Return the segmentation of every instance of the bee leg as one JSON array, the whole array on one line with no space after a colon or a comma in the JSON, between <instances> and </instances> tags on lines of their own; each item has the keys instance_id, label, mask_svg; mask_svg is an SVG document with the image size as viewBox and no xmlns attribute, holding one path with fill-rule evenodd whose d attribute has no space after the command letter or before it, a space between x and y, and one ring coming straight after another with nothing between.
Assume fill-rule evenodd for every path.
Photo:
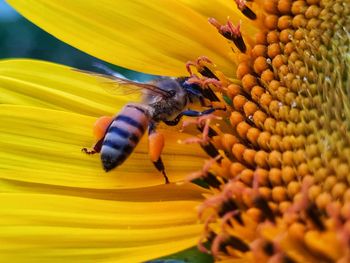
<instances>
[{"instance_id":1,"label":"bee leg","mask_svg":"<svg viewBox=\"0 0 350 263\"><path fill-rule=\"evenodd\" d=\"M164 123L169 126L176 126L180 121L182 117L183 115L184 117L184 115L180 113L175 119L169 121L167 120L163 120Z\"/></svg>"},{"instance_id":2,"label":"bee leg","mask_svg":"<svg viewBox=\"0 0 350 263\"><path fill-rule=\"evenodd\" d=\"M102 145L104 138L104 137L101 139L93 145L91 149L87 148L82 148L82 152L83 152L90 155L92 154L99 153L101 151Z\"/></svg>"},{"instance_id":3,"label":"bee leg","mask_svg":"<svg viewBox=\"0 0 350 263\"><path fill-rule=\"evenodd\" d=\"M216 111L217 110L227 110L224 108L211 108L201 112L192 110L187 110L182 112L176 117L172 120L163 120L164 123L169 126L176 126L179 122L183 116L195 117L199 117L201 116L210 114Z\"/></svg>"},{"instance_id":4,"label":"bee leg","mask_svg":"<svg viewBox=\"0 0 350 263\"><path fill-rule=\"evenodd\" d=\"M189 109L180 113L175 119L179 117L181 114L181 118L183 116L195 117L199 117L201 116L210 114L216 111L217 110L226 110L222 108L211 108L206 110L200 112L200 111L191 110Z\"/></svg>"},{"instance_id":5,"label":"bee leg","mask_svg":"<svg viewBox=\"0 0 350 263\"><path fill-rule=\"evenodd\" d=\"M151 122L149 125L149 133L148 137L149 143L149 154L150 158L157 170L163 174L165 181L166 184L169 184L169 180L165 172L165 169L164 164L161 158L161 154L164 147L164 135L156 131L156 126L155 122Z\"/></svg>"},{"instance_id":6,"label":"bee leg","mask_svg":"<svg viewBox=\"0 0 350 263\"><path fill-rule=\"evenodd\" d=\"M159 156L159 159L155 162L153 162L153 163L157 170L161 172L163 175L165 180L165 184L169 184L170 183L168 178L165 172L165 168L162 160Z\"/></svg>"},{"instance_id":7,"label":"bee leg","mask_svg":"<svg viewBox=\"0 0 350 263\"><path fill-rule=\"evenodd\" d=\"M114 118L115 117L107 116L103 116L99 118L98 118L94 124L93 130L94 136L97 140L97 142L93 145L91 149L86 148L82 148L82 152L86 153L87 154L92 154L99 153L102 147L102 144L106 133L108 129Z\"/></svg>"}]
</instances>

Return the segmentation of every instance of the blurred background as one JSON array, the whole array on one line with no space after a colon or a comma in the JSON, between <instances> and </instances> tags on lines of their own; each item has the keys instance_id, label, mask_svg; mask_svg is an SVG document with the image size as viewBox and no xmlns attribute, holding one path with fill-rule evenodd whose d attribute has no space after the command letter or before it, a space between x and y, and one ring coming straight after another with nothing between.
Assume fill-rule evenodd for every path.
<instances>
[{"instance_id":1,"label":"blurred background","mask_svg":"<svg viewBox=\"0 0 350 263\"><path fill-rule=\"evenodd\" d=\"M0 59L13 58L34 58L58 63L82 69L94 71L100 71L92 65L97 62L102 63L130 79L142 81L147 81L153 77L136 72L130 71L126 69L110 65L102 62L97 59L62 42L39 28L24 18L6 3L5 0L0 0Z\"/></svg>"}]
</instances>

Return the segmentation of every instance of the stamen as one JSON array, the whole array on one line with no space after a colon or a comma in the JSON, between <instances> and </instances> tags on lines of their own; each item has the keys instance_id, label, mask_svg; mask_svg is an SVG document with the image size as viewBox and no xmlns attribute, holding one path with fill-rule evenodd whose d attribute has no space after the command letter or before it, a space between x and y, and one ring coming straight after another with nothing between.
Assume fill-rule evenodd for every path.
<instances>
[{"instance_id":1,"label":"stamen","mask_svg":"<svg viewBox=\"0 0 350 263\"><path fill-rule=\"evenodd\" d=\"M200 143L201 148L207 153L210 157L215 158L219 155L221 156L217 149L216 148L212 143L208 142L207 144ZM218 159L218 163L219 162L222 160L222 156L221 159Z\"/></svg>"},{"instance_id":2,"label":"stamen","mask_svg":"<svg viewBox=\"0 0 350 263\"><path fill-rule=\"evenodd\" d=\"M210 84L216 87L221 87L221 83L218 79L214 78L199 78L197 75L193 74L192 75L186 82L190 84L196 84L202 87L203 88L208 87Z\"/></svg>"},{"instance_id":3,"label":"stamen","mask_svg":"<svg viewBox=\"0 0 350 263\"><path fill-rule=\"evenodd\" d=\"M218 79L215 75L209 68L210 65L215 66L212 61L208 58L204 56L199 56L195 62L191 61L188 61L186 64L186 68L190 75L192 76L194 75L191 69L191 66L195 67L200 74L206 77L211 78Z\"/></svg>"},{"instance_id":4,"label":"stamen","mask_svg":"<svg viewBox=\"0 0 350 263\"><path fill-rule=\"evenodd\" d=\"M212 187L215 188L219 189L221 185L227 182L228 181L224 178L220 178L220 180L213 174L211 173L209 171L204 179L205 182ZM221 158L221 156L218 156L218 158Z\"/></svg>"},{"instance_id":5,"label":"stamen","mask_svg":"<svg viewBox=\"0 0 350 263\"><path fill-rule=\"evenodd\" d=\"M255 20L257 17L255 13L246 5L246 1L244 0L235 0L236 3L239 10L241 10L242 13L247 17L252 20Z\"/></svg>"},{"instance_id":6,"label":"stamen","mask_svg":"<svg viewBox=\"0 0 350 263\"><path fill-rule=\"evenodd\" d=\"M220 250L227 251L226 246L230 246L242 252L246 252L250 250L249 246L242 240L237 237L233 236L229 236L224 234L220 234L215 237L215 238L212 243L212 247L211 250L213 255L218 255L220 251Z\"/></svg>"},{"instance_id":7,"label":"stamen","mask_svg":"<svg viewBox=\"0 0 350 263\"><path fill-rule=\"evenodd\" d=\"M233 211L237 211L238 207L236 203L231 199L228 199L222 203L221 206L219 213L219 216L222 217L226 214Z\"/></svg>"},{"instance_id":8,"label":"stamen","mask_svg":"<svg viewBox=\"0 0 350 263\"><path fill-rule=\"evenodd\" d=\"M195 143L204 144L208 144L210 138L214 136L216 132L210 128L210 122L213 120L220 120L223 118L213 115L215 114L208 114L203 116L202 116L195 119L192 119L184 121L182 125L181 131L183 131L185 127L190 125L193 124L197 125L198 129L202 131L202 138L194 137L186 139L181 142L184 144L190 144Z\"/></svg>"},{"instance_id":9,"label":"stamen","mask_svg":"<svg viewBox=\"0 0 350 263\"><path fill-rule=\"evenodd\" d=\"M228 235L225 235L225 236L221 234L222 235L217 235L212 242L211 251L211 253L215 256L217 256L219 254L220 250L226 250L224 246L224 240L225 242L228 238Z\"/></svg>"},{"instance_id":10,"label":"stamen","mask_svg":"<svg viewBox=\"0 0 350 263\"><path fill-rule=\"evenodd\" d=\"M272 222L275 222L275 216L273 212L269 206L268 202L262 197L260 196L258 196L254 198L254 203L256 206L256 207L260 209L268 220Z\"/></svg>"},{"instance_id":11,"label":"stamen","mask_svg":"<svg viewBox=\"0 0 350 263\"><path fill-rule=\"evenodd\" d=\"M241 21L237 26L234 26L230 20L227 21L226 25L222 25L214 18L209 18L208 20L210 24L211 24L216 27L219 33L227 39L234 42L234 43L239 50L244 54L247 50L246 46L243 39L240 29L241 25Z\"/></svg>"},{"instance_id":12,"label":"stamen","mask_svg":"<svg viewBox=\"0 0 350 263\"><path fill-rule=\"evenodd\" d=\"M321 215L315 204L310 204L306 209L306 213L315 225L319 230L324 231L326 229L324 224L321 219Z\"/></svg>"},{"instance_id":13,"label":"stamen","mask_svg":"<svg viewBox=\"0 0 350 263\"><path fill-rule=\"evenodd\" d=\"M209 239L211 239L207 237L211 235L211 233L209 231L209 224L214 221L214 215L211 215L205 220L204 225L204 232L200 239L199 240L197 244L197 246L199 250L200 251L207 254L211 254L211 251L205 247L204 240Z\"/></svg>"},{"instance_id":14,"label":"stamen","mask_svg":"<svg viewBox=\"0 0 350 263\"><path fill-rule=\"evenodd\" d=\"M213 85L218 88L221 88L221 82L216 78L200 78L196 75L194 73L191 77L186 80L186 83L189 84L193 84L198 85L201 89L202 95L206 98L211 101L219 101L218 97L216 95L209 86L210 84Z\"/></svg>"},{"instance_id":15,"label":"stamen","mask_svg":"<svg viewBox=\"0 0 350 263\"><path fill-rule=\"evenodd\" d=\"M201 170L198 171L193 173L186 177L186 181L192 181L196 179L203 178L207 176L209 171L212 167L217 161L221 156L217 156L216 158L213 158L205 161L205 163Z\"/></svg>"},{"instance_id":16,"label":"stamen","mask_svg":"<svg viewBox=\"0 0 350 263\"><path fill-rule=\"evenodd\" d=\"M225 226L227 225L229 221L232 217L236 217L238 215L239 220L242 225L243 223L241 217L239 216L240 214L239 210L234 210L236 211L231 211L223 215L221 219L221 228L223 232L225 230Z\"/></svg>"}]
</instances>

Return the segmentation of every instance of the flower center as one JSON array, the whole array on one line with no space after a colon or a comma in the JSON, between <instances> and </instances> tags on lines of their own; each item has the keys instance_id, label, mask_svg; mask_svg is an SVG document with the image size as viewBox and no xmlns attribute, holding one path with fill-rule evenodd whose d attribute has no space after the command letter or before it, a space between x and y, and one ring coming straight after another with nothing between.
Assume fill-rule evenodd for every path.
<instances>
[{"instance_id":1,"label":"flower center","mask_svg":"<svg viewBox=\"0 0 350 263\"><path fill-rule=\"evenodd\" d=\"M221 87L211 85L221 103L225 103L228 120L210 128L212 132L204 149L213 159L207 162L200 175L213 191L199 209L199 215L205 224L205 230L199 246L204 251L212 253L217 260L244 258L252 261L267 262L272 259L278 262L321 262L350 261L350 152L349 55L350 2L337 0L272 0L268 1L236 1L237 7L245 16L254 20L260 30L252 42L244 35L244 24L235 26L229 20L225 26L213 18L208 19L221 35L233 43L235 49L241 52L237 57L236 80L229 80L218 71L210 70L208 64L205 70L215 74L215 78L221 81Z\"/></svg>"}]
</instances>

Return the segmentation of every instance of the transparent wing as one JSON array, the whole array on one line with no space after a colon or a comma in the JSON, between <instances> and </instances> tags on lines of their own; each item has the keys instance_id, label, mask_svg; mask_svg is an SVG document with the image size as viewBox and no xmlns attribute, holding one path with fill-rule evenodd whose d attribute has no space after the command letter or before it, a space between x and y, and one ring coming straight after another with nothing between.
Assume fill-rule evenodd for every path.
<instances>
[{"instance_id":1,"label":"transparent wing","mask_svg":"<svg viewBox=\"0 0 350 263\"><path fill-rule=\"evenodd\" d=\"M83 70L77 69L73 69L76 71L93 76L99 81L103 84L104 88L116 94L122 94L127 95L125 94L139 93L143 95L160 96L165 98L172 96L168 91L164 90L154 84L150 83L141 83L129 80L117 75L118 74L109 75Z\"/></svg>"}]
</instances>

